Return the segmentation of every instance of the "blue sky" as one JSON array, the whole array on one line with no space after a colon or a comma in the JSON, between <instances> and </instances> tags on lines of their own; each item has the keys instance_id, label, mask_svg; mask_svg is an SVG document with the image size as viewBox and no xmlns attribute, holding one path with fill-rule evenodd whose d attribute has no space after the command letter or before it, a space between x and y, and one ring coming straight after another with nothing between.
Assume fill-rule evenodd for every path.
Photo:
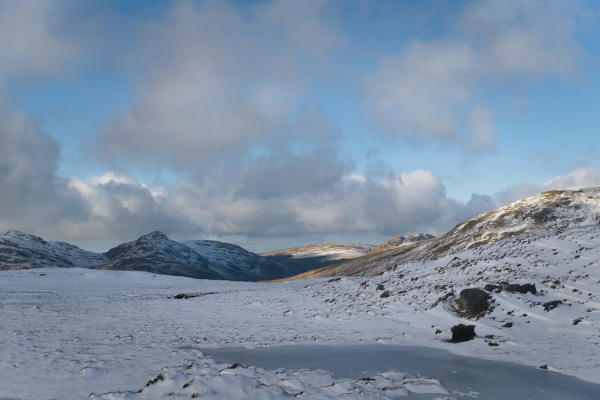
<instances>
[{"instance_id":1,"label":"blue sky","mask_svg":"<svg viewBox=\"0 0 600 400\"><path fill-rule=\"evenodd\" d=\"M233 242L258 252L322 241L379 243L397 235L423 231L440 235L462 220L543 190L600 185L599 112L600 94L598 8L595 2L539 1L267 1L147 1L81 2L59 0L51 1L0 1L0 114L0 230L18 229L54 240L65 240L93 250L105 250L112 245L158 229L175 239L207 238Z\"/></svg>"}]
</instances>

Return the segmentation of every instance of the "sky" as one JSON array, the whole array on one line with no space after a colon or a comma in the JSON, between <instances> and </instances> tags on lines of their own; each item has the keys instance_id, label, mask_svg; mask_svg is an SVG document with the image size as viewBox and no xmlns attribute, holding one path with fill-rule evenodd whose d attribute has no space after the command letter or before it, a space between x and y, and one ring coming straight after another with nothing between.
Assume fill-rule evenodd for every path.
<instances>
[{"instance_id":1,"label":"sky","mask_svg":"<svg viewBox=\"0 0 600 400\"><path fill-rule=\"evenodd\" d=\"M458 223L521 198L547 190L600 185L600 28L600 5L584 1L444 1L198 0L146 1L0 0L0 232L16 229L51 240L66 241L92 251L101 251L159 229L174 240L212 239L238 244L252 251L261 252L325 241L378 244L396 236L419 232L441 235Z\"/></svg>"}]
</instances>

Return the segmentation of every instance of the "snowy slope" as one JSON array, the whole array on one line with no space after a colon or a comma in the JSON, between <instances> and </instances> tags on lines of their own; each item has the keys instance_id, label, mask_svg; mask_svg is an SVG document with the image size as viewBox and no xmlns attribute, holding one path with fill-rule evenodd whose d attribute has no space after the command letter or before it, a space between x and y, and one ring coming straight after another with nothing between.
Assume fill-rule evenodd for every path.
<instances>
[{"instance_id":1,"label":"snowy slope","mask_svg":"<svg viewBox=\"0 0 600 400\"><path fill-rule=\"evenodd\" d=\"M292 248L276 251L260 254L263 256L276 256L280 255L289 256L294 259L317 257L323 257L329 260L351 259L366 254L376 247L375 245L352 244L342 243L329 242L325 243L318 243L305 246Z\"/></svg>"},{"instance_id":2,"label":"snowy slope","mask_svg":"<svg viewBox=\"0 0 600 400\"><path fill-rule=\"evenodd\" d=\"M199 240L195 241L187 241L182 243L207 259L209 263L209 267L216 272L227 279L234 280L256 281L263 280L277 279L293 275L297 272L244 249L242 247L232 244L209 240Z\"/></svg>"},{"instance_id":3,"label":"snowy slope","mask_svg":"<svg viewBox=\"0 0 600 400\"><path fill-rule=\"evenodd\" d=\"M434 238L434 236L426 233L414 233L407 236L398 236L391 239L385 243L381 245L374 248L371 252L372 253L388 250L422 241L427 240Z\"/></svg>"},{"instance_id":4,"label":"snowy slope","mask_svg":"<svg viewBox=\"0 0 600 400\"><path fill-rule=\"evenodd\" d=\"M558 190L545 192L513 203L499 209L480 215L458 225L447 233L430 240L424 241L394 249L366 255L355 259L302 274L288 279L304 279L320 277L360 275L361 276L372 276L395 266L414 261L436 260L447 255L478 247L493 242L534 232L542 232L548 230L558 231L572 227L596 225L600 222L600 188L588 188L584 189Z\"/></svg>"},{"instance_id":5,"label":"snowy slope","mask_svg":"<svg viewBox=\"0 0 600 400\"><path fill-rule=\"evenodd\" d=\"M45 241L41 238L18 231L11 230L0 237L0 269L15 269L49 267L69 267L92 268L102 265L105 261L102 255L83 250L75 246L62 242Z\"/></svg>"},{"instance_id":6,"label":"snowy slope","mask_svg":"<svg viewBox=\"0 0 600 400\"><path fill-rule=\"evenodd\" d=\"M159 274L183 276L202 279L225 279L221 275L210 268L209 261L189 247L180 243L171 240L161 232L156 231L141 237L135 241L125 243L111 249L102 255L109 261L98 269L109 270L134 271L146 271Z\"/></svg>"},{"instance_id":7,"label":"snowy slope","mask_svg":"<svg viewBox=\"0 0 600 400\"><path fill-rule=\"evenodd\" d=\"M271 261L276 262L287 269L290 273L285 276L289 277L309 271L355 258L368 253L376 246L372 245L337 243L328 242L330 243L320 243L299 247L292 248L260 254Z\"/></svg>"},{"instance_id":8,"label":"snowy slope","mask_svg":"<svg viewBox=\"0 0 600 400\"><path fill-rule=\"evenodd\" d=\"M287 398L301 387L308 389L304 398L388 398L382 387L370 387L371 394L351 395L350 390L362 390L359 381L334 380L325 371L266 371L251 367L229 368L204 357L196 348L235 346L251 347L309 343L332 344L375 343L442 348L463 355L524 364L533 367L548 365L548 371L557 371L600 384L600 225L536 232L494 242L431 261L407 263L373 278L354 277L270 283L208 281L131 272L72 269L47 269L31 271L3 271L0 281L0 370L1 397L78 399L90 396L109 399L158 398L171 392L177 398L189 398L195 393L205 393L207 398ZM461 290L501 282L536 284L538 294L492 293L493 310L477 320L467 319L455 310L454 299ZM473 324L478 335L473 341L457 344L449 343L450 328L458 323ZM558 299L564 303L546 312L542 304ZM164 380L145 388L146 383L161 374ZM191 297L177 300L174 295L182 293Z\"/></svg>"}]
</instances>

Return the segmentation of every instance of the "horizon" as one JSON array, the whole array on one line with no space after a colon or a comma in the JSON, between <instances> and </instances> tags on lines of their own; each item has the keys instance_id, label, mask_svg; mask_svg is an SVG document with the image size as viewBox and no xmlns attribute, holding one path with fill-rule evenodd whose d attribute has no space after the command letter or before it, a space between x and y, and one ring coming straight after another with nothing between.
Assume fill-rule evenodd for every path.
<instances>
[{"instance_id":1,"label":"horizon","mask_svg":"<svg viewBox=\"0 0 600 400\"><path fill-rule=\"evenodd\" d=\"M585 1L424 1L414 2L234 1L112 1L97 3L58 0L22 2L0 1L0 227L0 231L17 230L50 240L68 242L90 251L106 249L157 230L174 240L218 240L259 253L325 242L382 244L393 237L421 232L438 236L472 217L546 190L600 186L600 149L598 142L600 87L599 4Z\"/></svg>"}]
</instances>

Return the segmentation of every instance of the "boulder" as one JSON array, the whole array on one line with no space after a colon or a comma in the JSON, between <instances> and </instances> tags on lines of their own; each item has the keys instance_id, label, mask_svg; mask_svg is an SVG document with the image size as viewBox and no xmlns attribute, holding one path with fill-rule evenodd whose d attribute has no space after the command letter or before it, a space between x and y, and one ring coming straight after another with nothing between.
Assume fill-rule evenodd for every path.
<instances>
[{"instance_id":1,"label":"boulder","mask_svg":"<svg viewBox=\"0 0 600 400\"><path fill-rule=\"evenodd\" d=\"M560 300L554 300L556 301L551 301L543 304L544 310L547 312L557 307L564 303Z\"/></svg>"},{"instance_id":2,"label":"boulder","mask_svg":"<svg viewBox=\"0 0 600 400\"><path fill-rule=\"evenodd\" d=\"M466 315L472 317L477 317L484 313L489 309L491 296L484 290L477 288L473 288L469 289L465 289L461 291L457 303L460 309L465 312Z\"/></svg>"},{"instance_id":3,"label":"boulder","mask_svg":"<svg viewBox=\"0 0 600 400\"><path fill-rule=\"evenodd\" d=\"M452 336L451 343L458 343L468 341L474 339L476 335L475 332L475 325L469 325L459 324L451 328Z\"/></svg>"},{"instance_id":4,"label":"boulder","mask_svg":"<svg viewBox=\"0 0 600 400\"><path fill-rule=\"evenodd\" d=\"M525 294L529 292L533 293L531 294L536 294L537 292L535 285L536 284L522 284L524 285L516 284L510 284L505 287L506 291L514 293L520 293Z\"/></svg>"}]
</instances>

